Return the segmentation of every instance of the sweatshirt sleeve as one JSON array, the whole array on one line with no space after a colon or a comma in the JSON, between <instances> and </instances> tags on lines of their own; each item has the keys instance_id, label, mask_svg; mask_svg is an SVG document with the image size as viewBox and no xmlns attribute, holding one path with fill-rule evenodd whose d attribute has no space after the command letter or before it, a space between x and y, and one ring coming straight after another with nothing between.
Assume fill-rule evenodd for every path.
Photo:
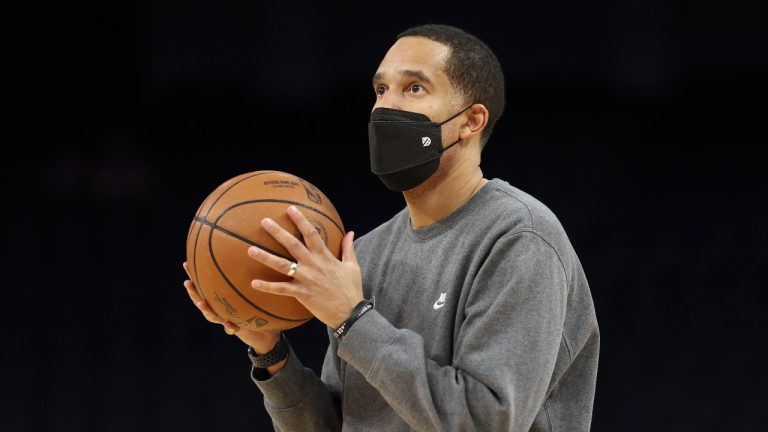
<instances>
[{"instance_id":1,"label":"sweatshirt sleeve","mask_svg":"<svg viewBox=\"0 0 768 432\"><path fill-rule=\"evenodd\" d=\"M252 368L251 377L263 394L265 407L272 419L276 431L341 431L341 416L339 404L340 387L338 369L339 361L333 353L333 347L329 346L323 368L322 380L310 369L303 366L292 349L289 353L288 360L282 370L267 380L257 380Z\"/></svg>"},{"instance_id":2,"label":"sweatshirt sleeve","mask_svg":"<svg viewBox=\"0 0 768 432\"><path fill-rule=\"evenodd\" d=\"M546 397L562 336L567 294L566 272L554 248L535 232L526 231L506 235L497 241L473 281L458 334L451 364L439 364L427 357L422 337L414 331L396 328L375 310L363 315L338 346L338 356L361 373L366 379L413 429L427 431L460 430L528 431Z\"/></svg>"}]
</instances>

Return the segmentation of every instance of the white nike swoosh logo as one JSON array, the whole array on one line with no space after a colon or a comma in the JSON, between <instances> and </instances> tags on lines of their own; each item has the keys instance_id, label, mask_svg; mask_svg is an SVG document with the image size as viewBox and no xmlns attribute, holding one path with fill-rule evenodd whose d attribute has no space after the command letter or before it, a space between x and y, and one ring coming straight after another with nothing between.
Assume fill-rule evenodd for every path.
<instances>
[{"instance_id":1,"label":"white nike swoosh logo","mask_svg":"<svg viewBox=\"0 0 768 432\"><path fill-rule=\"evenodd\" d=\"M435 302L433 306L434 309L437 310L441 308L445 305L445 301L442 301L442 302L439 300Z\"/></svg>"}]
</instances>

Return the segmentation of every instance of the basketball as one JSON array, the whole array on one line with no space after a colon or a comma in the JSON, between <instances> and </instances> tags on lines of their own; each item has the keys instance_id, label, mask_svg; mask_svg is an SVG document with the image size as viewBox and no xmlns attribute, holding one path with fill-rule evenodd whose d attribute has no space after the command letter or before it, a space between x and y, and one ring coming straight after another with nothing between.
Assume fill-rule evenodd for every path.
<instances>
[{"instance_id":1,"label":"basketball","mask_svg":"<svg viewBox=\"0 0 768 432\"><path fill-rule=\"evenodd\" d=\"M225 182L217 188L203 201L194 217L188 232L186 250L190 276L199 293L218 315L243 328L255 330L282 330L299 326L313 317L294 297L270 294L253 289L250 282L254 279L273 281L289 281L291 278L263 265L248 256L247 249L253 245L273 254L294 261L293 257L259 224L267 216L302 241L301 233L285 212L293 204L315 227L331 253L340 258L342 240L345 234L341 219L331 202L319 189L299 177L279 171L257 171L240 175Z\"/></svg>"}]
</instances>

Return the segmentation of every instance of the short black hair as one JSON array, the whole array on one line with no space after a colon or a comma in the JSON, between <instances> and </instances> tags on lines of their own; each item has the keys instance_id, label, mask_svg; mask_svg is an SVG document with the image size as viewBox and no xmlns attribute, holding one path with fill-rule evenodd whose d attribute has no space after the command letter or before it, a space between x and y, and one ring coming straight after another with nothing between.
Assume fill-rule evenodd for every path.
<instances>
[{"instance_id":1,"label":"short black hair","mask_svg":"<svg viewBox=\"0 0 768 432\"><path fill-rule=\"evenodd\" d=\"M496 56L487 45L475 36L453 26L434 24L425 24L408 29L398 34L397 39L405 37L424 37L447 46L450 50L449 57L444 66L446 74L453 85L465 98L467 103L481 103L487 107L489 114L488 123L481 137L483 145L486 143L496 122L502 114L505 106L505 89L504 78L501 66Z\"/></svg>"}]
</instances>

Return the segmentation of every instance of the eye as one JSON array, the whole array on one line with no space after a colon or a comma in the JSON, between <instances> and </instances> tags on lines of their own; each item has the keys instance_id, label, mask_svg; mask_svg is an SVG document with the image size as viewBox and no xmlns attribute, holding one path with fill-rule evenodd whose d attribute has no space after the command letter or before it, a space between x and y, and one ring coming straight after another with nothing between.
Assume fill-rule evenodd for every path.
<instances>
[{"instance_id":1,"label":"eye","mask_svg":"<svg viewBox=\"0 0 768 432\"><path fill-rule=\"evenodd\" d=\"M375 92L377 96L381 96L385 93L387 89L386 86L382 85L380 85L375 87Z\"/></svg>"},{"instance_id":2,"label":"eye","mask_svg":"<svg viewBox=\"0 0 768 432\"><path fill-rule=\"evenodd\" d=\"M412 93L418 94L419 93L423 93L425 90L423 86L421 84L417 83L413 83L409 86L408 90Z\"/></svg>"}]
</instances>

